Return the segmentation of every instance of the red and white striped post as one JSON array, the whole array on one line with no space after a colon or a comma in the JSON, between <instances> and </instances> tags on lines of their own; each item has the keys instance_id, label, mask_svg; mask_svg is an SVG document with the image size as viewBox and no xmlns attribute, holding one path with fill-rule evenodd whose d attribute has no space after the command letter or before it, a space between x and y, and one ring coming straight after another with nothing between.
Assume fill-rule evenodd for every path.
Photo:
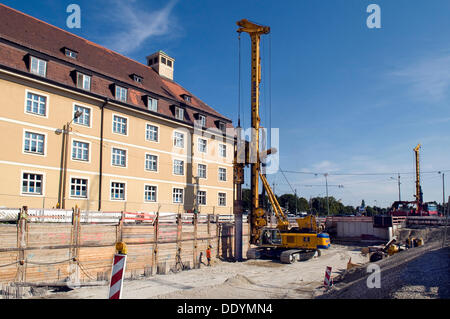
<instances>
[{"instance_id":1,"label":"red and white striped post","mask_svg":"<svg viewBox=\"0 0 450 319\"><path fill-rule=\"evenodd\" d=\"M325 274L324 285L329 288L330 287L331 287L333 283L332 280L331 276L332 268L327 266Z\"/></svg>"},{"instance_id":2,"label":"red and white striped post","mask_svg":"<svg viewBox=\"0 0 450 319\"><path fill-rule=\"evenodd\" d=\"M109 299L120 299L123 285L123 281L125 270L127 255L119 254L115 254L114 257L113 266L111 275L110 288Z\"/></svg>"}]
</instances>

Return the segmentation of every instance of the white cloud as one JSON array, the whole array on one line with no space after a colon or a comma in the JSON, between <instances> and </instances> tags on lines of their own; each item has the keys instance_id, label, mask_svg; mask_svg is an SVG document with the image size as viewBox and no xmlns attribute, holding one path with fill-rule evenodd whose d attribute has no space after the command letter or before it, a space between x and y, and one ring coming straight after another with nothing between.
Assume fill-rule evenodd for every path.
<instances>
[{"instance_id":1,"label":"white cloud","mask_svg":"<svg viewBox=\"0 0 450 319\"><path fill-rule=\"evenodd\" d=\"M161 36L172 34L174 29L178 28L175 17L174 18L172 12L178 0L172 0L168 2L166 6L158 10L143 9L142 6L138 6L136 0L114 0L106 12L109 17L109 21L114 21L114 26L118 31L104 39L105 46L115 51L125 54L129 54L137 49L147 40L152 37Z\"/></svg>"},{"instance_id":2,"label":"white cloud","mask_svg":"<svg viewBox=\"0 0 450 319\"><path fill-rule=\"evenodd\" d=\"M444 100L449 95L450 89L450 53L443 54L445 55L437 57L423 59L404 68L391 73L396 77L403 79L410 87L412 92L415 96L429 100L440 101Z\"/></svg>"}]
</instances>

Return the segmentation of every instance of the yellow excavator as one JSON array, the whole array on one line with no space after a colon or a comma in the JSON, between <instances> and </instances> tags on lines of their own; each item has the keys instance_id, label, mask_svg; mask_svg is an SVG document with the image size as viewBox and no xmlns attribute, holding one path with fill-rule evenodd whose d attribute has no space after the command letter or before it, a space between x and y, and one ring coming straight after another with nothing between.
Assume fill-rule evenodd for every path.
<instances>
[{"instance_id":1,"label":"yellow excavator","mask_svg":"<svg viewBox=\"0 0 450 319\"><path fill-rule=\"evenodd\" d=\"M239 35L244 32L249 34L252 42L251 55L252 64L251 73L251 124L252 128L251 143L244 143L246 147L245 163L239 163L235 160L235 184L243 184L243 173L245 165L250 164L251 168L251 210L249 214L250 232L250 242L251 246L247 253L247 259L267 258L277 259L284 263L307 260L313 257L317 253L320 257L320 249L326 249L330 247L330 239L328 233L321 233L317 225L315 217L311 215L296 219L297 225L292 228L265 176L261 172L261 159L274 153L274 148L260 152L259 147L260 124L259 107L259 101L261 77L261 66L260 47L261 35L270 33L270 27L259 25L244 19L237 22ZM267 227L266 211L259 205L259 184L260 180L267 194L277 220L277 227ZM253 154L252 161L249 154Z\"/></svg>"}]
</instances>

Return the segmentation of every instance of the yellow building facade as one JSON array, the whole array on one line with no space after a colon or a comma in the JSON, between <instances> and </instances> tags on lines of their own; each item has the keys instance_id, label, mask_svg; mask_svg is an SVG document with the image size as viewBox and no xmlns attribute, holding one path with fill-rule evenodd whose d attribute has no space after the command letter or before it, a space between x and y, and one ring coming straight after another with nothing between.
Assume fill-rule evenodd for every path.
<instances>
[{"instance_id":1,"label":"yellow building facade","mask_svg":"<svg viewBox=\"0 0 450 319\"><path fill-rule=\"evenodd\" d=\"M88 69L87 61L71 61L66 52L51 53L47 47L37 52L36 45L15 41L3 28L0 46L0 129L2 150L0 154L0 207L61 208L69 209L77 205L83 210L142 212L183 212L195 210L211 214L232 214L233 200L233 136L226 133L232 131L231 121L211 109L169 78L158 74L150 65L138 64L118 55L114 57L134 68L121 78L116 78L107 69L103 72L97 64ZM73 35L1 6L0 16L15 20L19 17L34 27L49 28L63 39L80 40ZM152 92L151 87L142 85L154 81L170 93ZM76 53L81 58L83 50L107 50L103 48L86 48L80 44ZM164 52L152 56L152 64L159 58L168 57ZM133 75L130 79L125 81L125 76ZM64 133L68 133L67 144ZM63 157L67 149L67 160ZM64 129L70 123L69 131ZM135 74L137 69L142 75Z\"/></svg>"}]
</instances>

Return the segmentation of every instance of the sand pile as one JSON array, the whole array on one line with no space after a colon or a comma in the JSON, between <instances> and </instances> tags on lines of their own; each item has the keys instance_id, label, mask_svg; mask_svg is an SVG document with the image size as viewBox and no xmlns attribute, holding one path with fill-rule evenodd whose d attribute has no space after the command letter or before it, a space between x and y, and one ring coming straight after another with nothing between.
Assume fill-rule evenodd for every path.
<instances>
[{"instance_id":1,"label":"sand pile","mask_svg":"<svg viewBox=\"0 0 450 319\"><path fill-rule=\"evenodd\" d=\"M235 276L227 279L226 279L224 283L231 285L242 285L255 284L254 282L245 276L239 274Z\"/></svg>"}]
</instances>

